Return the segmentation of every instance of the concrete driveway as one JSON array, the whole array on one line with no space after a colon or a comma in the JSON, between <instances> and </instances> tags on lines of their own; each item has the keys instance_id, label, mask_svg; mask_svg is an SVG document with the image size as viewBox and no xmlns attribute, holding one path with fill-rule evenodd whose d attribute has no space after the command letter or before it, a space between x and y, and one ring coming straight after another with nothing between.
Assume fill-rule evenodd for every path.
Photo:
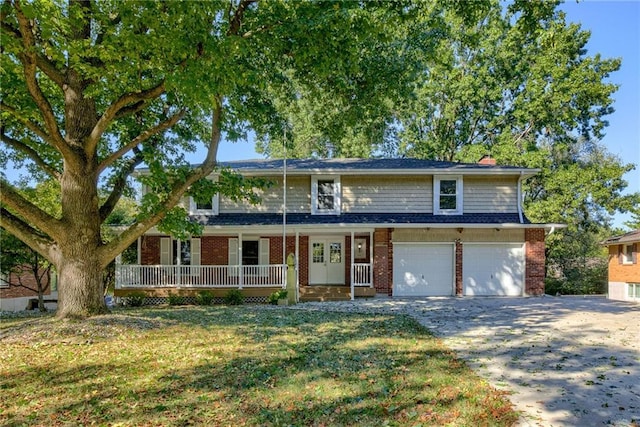
<instances>
[{"instance_id":1,"label":"concrete driveway","mask_svg":"<svg viewBox=\"0 0 640 427\"><path fill-rule=\"evenodd\" d=\"M351 302L311 303L300 304L295 308L366 312L391 312L411 315L439 337L469 363L478 374L484 377L496 388L510 391L513 404L523 414L519 426L592 426L601 425L640 426L640 305L613 301L596 297L479 298L464 298L368 299Z\"/></svg>"}]
</instances>

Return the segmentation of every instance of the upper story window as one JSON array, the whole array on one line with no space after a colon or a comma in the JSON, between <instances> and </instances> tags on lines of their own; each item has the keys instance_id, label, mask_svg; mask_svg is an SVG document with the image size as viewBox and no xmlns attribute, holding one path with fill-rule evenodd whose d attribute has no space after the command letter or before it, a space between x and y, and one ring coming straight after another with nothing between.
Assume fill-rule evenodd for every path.
<instances>
[{"instance_id":1,"label":"upper story window","mask_svg":"<svg viewBox=\"0 0 640 427\"><path fill-rule=\"evenodd\" d=\"M341 196L341 192L340 177L330 176L312 176L312 201L311 206L312 214L340 214Z\"/></svg>"},{"instance_id":2,"label":"upper story window","mask_svg":"<svg viewBox=\"0 0 640 427\"><path fill-rule=\"evenodd\" d=\"M634 244L626 244L622 246L622 263L625 264L633 264L634 262Z\"/></svg>"},{"instance_id":3,"label":"upper story window","mask_svg":"<svg viewBox=\"0 0 640 427\"><path fill-rule=\"evenodd\" d=\"M434 179L434 207L433 205L434 214L463 214L463 181L461 176L436 176Z\"/></svg>"},{"instance_id":4,"label":"upper story window","mask_svg":"<svg viewBox=\"0 0 640 427\"><path fill-rule=\"evenodd\" d=\"M190 214L195 215L218 215L219 207L219 197L216 193L211 199L204 202L196 202L191 196L190 201Z\"/></svg>"}]
</instances>

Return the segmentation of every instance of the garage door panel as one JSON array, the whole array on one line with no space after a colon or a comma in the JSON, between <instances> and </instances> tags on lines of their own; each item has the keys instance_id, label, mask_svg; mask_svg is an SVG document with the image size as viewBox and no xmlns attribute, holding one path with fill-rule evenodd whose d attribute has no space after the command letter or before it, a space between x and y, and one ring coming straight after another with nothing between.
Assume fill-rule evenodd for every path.
<instances>
[{"instance_id":1,"label":"garage door panel","mask_svg":"<svg viewBox=\"0 0 640 427\"><path fill-rule=\"evenodd\" d=\"M524 251L521 243L515 244L480 244L476 245L466 244L463 248L463 276L464 294L474 296L517 296L522 295L524 276Z\"/></svg>"},{"instance_id":2,"label":"garage door panel","mask_svg":"<svg viewBox=\"0 0 640 427\"><path fill-rule=\"evenodd\" d=\"M453 295L453 245L415 244L403 244L395 243L394 248L393 262L394 266L393 283L394 288L393 292L394 296L434 296Z\"/></svg>"}]
</instances>

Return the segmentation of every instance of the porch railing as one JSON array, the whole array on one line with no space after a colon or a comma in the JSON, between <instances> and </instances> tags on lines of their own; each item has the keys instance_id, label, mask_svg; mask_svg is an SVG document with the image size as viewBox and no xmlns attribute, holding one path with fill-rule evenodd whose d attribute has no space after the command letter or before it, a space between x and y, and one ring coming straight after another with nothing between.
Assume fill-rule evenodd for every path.
<instances>
[{"instance_id":1,"label":"porch railing","mask_svg":"<svg viewBox=\"0 0 640 427\"><path fill-rule=\"evenodd\" d=\"M286 287L286 265L276 264L274 265L262 265L240 266L218 265L183 266L153 265L116 265L116 289L135 288L182 287L218 287L233 288L254 287L270 287L279 286Z\"/></svg>"},{"instance_id":2,"label":"porch railing","mask_svg":"<svg viewBox=\"0 0 640 427\"><path fill-rule=\"evenodd\" d=\"M371 281L371 264L367 263L355 263L352 265L353 273L353 282L354 286L371 286L372 282Z\"/></svg>"}]
</instances>

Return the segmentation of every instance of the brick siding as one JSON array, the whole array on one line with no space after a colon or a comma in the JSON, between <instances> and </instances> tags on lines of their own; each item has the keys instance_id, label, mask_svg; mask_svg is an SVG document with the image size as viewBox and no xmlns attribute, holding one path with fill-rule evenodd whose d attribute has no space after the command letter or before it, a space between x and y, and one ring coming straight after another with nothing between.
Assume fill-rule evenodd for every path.
<instances>
[{"instance_id":1,"label":"brick siding","mask_svg":"<svg viewBox=\"0 0 640 427\"><path fill-rule=\"evenodd\" d=\"M622 245L612 245L607 249L609 250L608 273L608 281L613 282L640 283L640 261L638 261L638 255L636 255L636 263L626 264L622 263L621 255ZM640 243L635 243L635 251L637 252L640 247Z\"/></svg>"},{"instance_id":2,"label":"brick siding","mask_svg":"<svg viewBox=\"0 0 640 427\"><path fill-rule=\"evenodd\" d=\"M391 233L392 229L376 229L374 232L374 259L373 263L374 273L374 287L377 293L392 295L392 277L393 273L392 258L392 252Z\"/></svg>"},{"instance_id":3,"label":"brick siding","mask_svg":"<svg viewBox=\"0 0 640 427\"><path fill-rule=\"evenodd\" d=\"M544 281L545 277L545 233L544 229L525 229L525 239L526 243L525 254L526 263L525 292L528 295L544 295L545 287Z\"/></svg>"},{"instance_id":4,"label":"brick siding","mask_svg":"<svg viewBox=\"0 0 640 427\"><path fill-rule=\"evenodd\" d=\"M458 296L462 296L464 291L463 290L463 245L460 240L456 240L455 243L455 294Z\"/></svg>"},{"instance_id":5,"label":"brick siding","mask_svg":"<svg viewBox=\"0 0 640 427\"><path fill-rule=\"evenodd\" d=\"M4 299L24 297L33 297L38 295L37 291L34 291L18 285L19 283L18 276L13 273L9 275L8 279L11 285L7 286L6 283L2 282L2 287L0 287L0 298ZM28 266L25 266L20 278L23 285L33 289L37 289L36 280L31 270ZM43 294L46 295L50 295L51 291L48 280L48 278L45 274L42 279L43 287L45 287ZM39 274L43 273L41 270Z\"/></svg>"}]
</instances>

